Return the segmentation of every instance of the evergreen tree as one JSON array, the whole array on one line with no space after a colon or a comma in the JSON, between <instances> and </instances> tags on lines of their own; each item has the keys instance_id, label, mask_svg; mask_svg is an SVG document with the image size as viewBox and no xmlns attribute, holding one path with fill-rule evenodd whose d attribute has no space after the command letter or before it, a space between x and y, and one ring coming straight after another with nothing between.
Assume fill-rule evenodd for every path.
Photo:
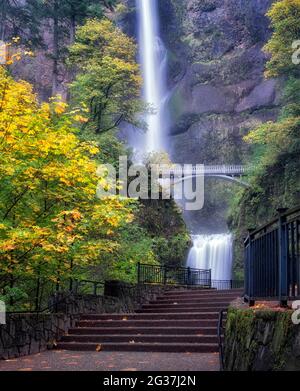
<instances>
[{"instance_id":1,"label":"evergreen tree","mask_svg":"<svg viewBox=\"0 0 300 391\"><path fill-rule=\"evenodd\" d=\"M105 9L112 9L117 0L45 0L42 4L42 11L44 18L49 20L52 28L52 42L53 42L51 55L53 62L52 92L54 96L57 92L59 84L58 80L59 72L59 64L64 61L67 52L66 49L68 45L74 43L76 28L79 25L83 24L86 19L90 16L98 17L102 17Z\"/></svg>"},{"instance_id":2,"label":"evergreen tree","mask_svg":"<svg viewBox=\"0 0 300 391\"><path fill-rule=\"evenodd\" d=\"M40 0L27 0L26 2L19 0L1 0L0 5L0 39L3 41L8 41L13 37L21 36L24 43L31 47L35 47L41 44L40 27L41 10L40 5Z\"/></svg>"}]
</instances>

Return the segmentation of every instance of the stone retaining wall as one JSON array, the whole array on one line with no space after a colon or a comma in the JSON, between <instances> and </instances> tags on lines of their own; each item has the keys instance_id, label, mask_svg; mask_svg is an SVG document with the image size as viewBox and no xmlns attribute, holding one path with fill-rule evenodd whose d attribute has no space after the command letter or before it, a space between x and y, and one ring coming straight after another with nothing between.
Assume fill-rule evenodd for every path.
<instances>
[{"instance_id":1,"label":"stone retaining wall","mask_svg":"<svg viewBox=\"0 0 300 391\"><path fill-rule=\"evenodd\" d=\"M111 293L103 296L83 295L78 295L67 293L59 293L50 299L50 303L51 313L9 313L6 317L6 325L0 325L0 359L8 359L37 353L53 347L56 341L72 327L81 314L94 313L129 313L133 312L143 304L155 299L159 295L163 294L166 289L183 289L179 287L168 287L156 285L133 285L121 283L116 281L106 283L106 293Z\"/></svg>"},{"instance_id":2,"label":"stone retaining wall","mask_svg":"<svg viewBox=\"0 0 300 391\"><path fill-rule=\"evenodd\" d=\"M288 310L284 311L272 310L259 310L231 308L229 311L226 325L224 358L226 371L276 371L281 370L300 371L300 325L294 325L291 318L293 311Z\"/></svg>"},{"instance_id":3,"label":"stone retaining wall","mask_svg":"<svg viewBox=\"0 0 300 391\"><path fill-rule=\"evenodd\" d=\"M52 347L57 339L59 339L73 324L76 319L76 316L61 314L47 314L22 313L18 314L8 314L6 318L6 325L0 325L0 359L8 359L23 356L40 352Z\"/></svg>"}]
</instances>

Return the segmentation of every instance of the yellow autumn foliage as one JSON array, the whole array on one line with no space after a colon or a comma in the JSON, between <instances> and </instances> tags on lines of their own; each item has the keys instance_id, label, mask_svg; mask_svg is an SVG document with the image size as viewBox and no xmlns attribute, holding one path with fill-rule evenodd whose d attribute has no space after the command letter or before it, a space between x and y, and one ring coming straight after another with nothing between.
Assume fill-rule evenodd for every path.
<instances>
[{"instance_id":1,"label":"yellow autumn foliage","mask_svg":"<svg viewBox=\"0 0 300 391\"><path fill-rule=\"evenodd\" d=\"M110 253L117 245L111 238L118 227L133 218L127 201L120 201L116 196L101 200L96 198L97 181L106 182L96 174L97 162L94 156L100 152L96 143L81 142L77 135L76 121L83 122L84 118L78 110L74 113L68 111L68 105L57 97L47 103L39 104L31 85L23 81L16 81L9 75L4 67L0 67L0 277L16 281L24 277L37 276L53 281L62 281L64 277L76 276L83 266L93 265L101 260L101 254Z\"/></svg>"}]
</instances>

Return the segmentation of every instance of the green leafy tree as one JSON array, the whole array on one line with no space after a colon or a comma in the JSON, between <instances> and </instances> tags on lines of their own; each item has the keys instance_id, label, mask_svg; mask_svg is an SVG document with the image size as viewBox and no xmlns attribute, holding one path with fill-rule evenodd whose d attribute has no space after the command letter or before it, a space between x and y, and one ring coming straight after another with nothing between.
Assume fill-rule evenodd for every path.
<instances>
[{"instance_id":1,"label":"green leafy tree","mask_svg":"<svg viewBox=\"0 0 300 391\"><path fill-rule=\"evenodd\" d=\"M300 73L298 65L293 64L292 56L296 49L292 47L293 42L300 39L300 0L282 0L284 1L275 2L267 14L271 20L271 25L274 31L271 38L265 47L265 51L271 55L271 58L266 67L266 76L271 77L282 75L292 75L299 76Z\"/></svg>"},{"instance_id":2,"label":"green leafy tree","mask_svg":"<svg viewBox=\"0 0 300 391\"><path fill-rule=\"evenodd\" d=\"M142 81L139 68L135 60L136 54L136 46L132 39L128 37L110 21L105 19L101 21L95 19L91 19L77 31L75 44L70 49L70 64L76 64L78 71L78 75L71 88L72 96L75 103L87 102L90 110L90 116L86 126L93 129L98 134L117 128L124 121L137 125L142 125L137 120L137 113L141 112L143 108L140 98L141 85Z\"/></svg>"}]
</instances>

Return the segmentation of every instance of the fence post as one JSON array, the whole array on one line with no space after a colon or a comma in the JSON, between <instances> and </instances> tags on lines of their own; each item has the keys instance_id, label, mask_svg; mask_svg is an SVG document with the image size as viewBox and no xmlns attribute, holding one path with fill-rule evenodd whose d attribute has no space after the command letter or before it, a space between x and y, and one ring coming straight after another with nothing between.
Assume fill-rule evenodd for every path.
<instances>
[{"instance_id":1,"label":"fence post","mask_svg":"<svg viewBox=\"0 0 300 391\"><path fill-rule=\"evenodd\" d=\"M72 292L73 294L77 294L77 281L75 278L73 281Z\"/></svg>"},{"instance_id":2,"label":"fence post","mask_svg":"<svg viewBox=\"0 0 300 391\"><path fill-rule=\"evenodd\" d=\"M246 247L245 250L246 265L245 270L245 274L246 288L247 292L245 292L248 297L249 306L252 307L255 305L254 291L254 268L253 257L252 244L253 234L256 230L256 228L249 228L248 231L248 236L245 242ZM248 242L248 247L247 245Z\"/></svg>"},{"instance_id":3,"label":"fence post","mask_svg":"<svg viewBox=\"0 0 300 391\"><path fill-rule=\"evenodd\" d=\"M166 285L167 283L167 269L165 265L164 268L163 281L163 285Z\"/></svg>"},{"instance_id":4,"label":"fence post","mask_svg":"<svg viewBox=\"0 0 300 391\"><path fill-rule=\"evenodd\" d=\"M140 262L138 262L137 267L137 280L138 284L140 284L141 270L141 266Z\"/></svg>"},{"instance_id":5,"label":"fence post","mask_svg":"<svg viewBox=\"0 0 300 391\"><path fill-rule=\"evenodd\" d=\"M189 266L187 269L187 285L191 285L191 269Z\"/></svg>"},{"instance_id":6,"label":"fence post","mask_svg":"<svg viewBox=\"0 0 300 391\"><path fill-rule=\"evenodd\" d=\"M40 277L38 277L37 280L36 294L35 303L35 311L39 311L40 307L39 303L40 289Z\"/></svg>"},{"instance_id":7,"label":"fence post","mask_svg":"<svg viewBox=\"0 0 300 391\"><path fill-rule=\"evenodd\" d=\"M212 288L212 269L209 269L209 288Z\"/></svg>"},{"instance_id":8,"label":"fence post","mask_svg":"<svg viewBox=\"0 0 300 391\"><path fill-rule=\"evenodd\" d=\"M287 220L284 214L288 209L286 208L281 208L276 211L279 213L279 227L278 231L279 237L279 298L281 306L287 306L289 293L288 295L288 252L287 233L287 229L286 222Z\"/></svg>"}]
</instances>

